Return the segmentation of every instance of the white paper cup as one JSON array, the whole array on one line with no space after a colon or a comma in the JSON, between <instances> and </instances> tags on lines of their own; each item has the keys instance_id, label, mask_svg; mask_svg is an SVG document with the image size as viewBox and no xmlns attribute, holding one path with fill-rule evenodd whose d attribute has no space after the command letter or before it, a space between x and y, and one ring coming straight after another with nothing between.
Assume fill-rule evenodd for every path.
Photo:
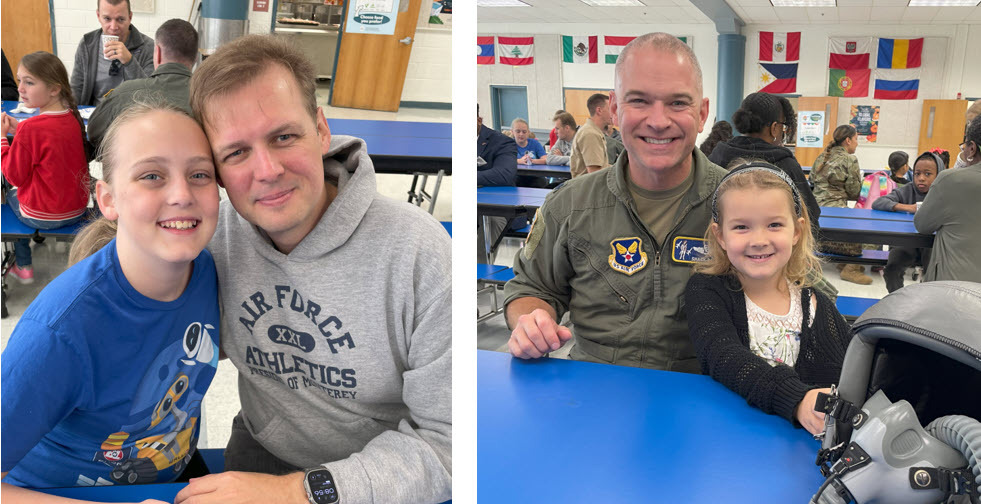
<instances>
[{"instance_id":1,"label":"white paper cup","mask_svg":"<svg viewBox=\"0 0 981 504\"><path fill-rule=\"evenodd\" d=\"M118 36L111 35L107 35L101 35L102 49L102 58L108 60L109 58L105 56L105 52L106 44L110 41L115 41L120 40Z\"/></svg>"},{"instance_id":2,"label":"white paper cup","mask_svg":"<svg viewBox=\"0 0 981 504\"><path fill-rule=\"evenodd\" d=\"M921 207L923 202L921 200L920 202L916 202L916 206L917 212Z\"/></svg>"}]
</instances>

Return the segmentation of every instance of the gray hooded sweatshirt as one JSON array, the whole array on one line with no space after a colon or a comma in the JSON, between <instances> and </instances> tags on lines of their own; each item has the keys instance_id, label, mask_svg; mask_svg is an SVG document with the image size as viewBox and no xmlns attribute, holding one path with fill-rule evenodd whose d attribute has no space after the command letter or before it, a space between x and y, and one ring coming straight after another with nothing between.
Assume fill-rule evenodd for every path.
<instances>
[{"instance_id":1,"label":"gray hooded sweatshirt","mask_svg":"<svg viewBox=\"0 0 981 504\"><path fill-rule=\"evenodd\" d=\"M228 200L221 203L218 229L210 245L219 274L223 317L222 349L239 370L239 389L244 421L252 436L276 457L301 468L326 467L333 474L342 503L440 502L451 498L451 253L449 236L434 218L416 206L382 197L376 191L375 173L362 139L335 135L324 163L325 175L338 179L338 194L319 222L288 256L277 251L265 234L238 215Z\"/></svg>"}]
</instances>

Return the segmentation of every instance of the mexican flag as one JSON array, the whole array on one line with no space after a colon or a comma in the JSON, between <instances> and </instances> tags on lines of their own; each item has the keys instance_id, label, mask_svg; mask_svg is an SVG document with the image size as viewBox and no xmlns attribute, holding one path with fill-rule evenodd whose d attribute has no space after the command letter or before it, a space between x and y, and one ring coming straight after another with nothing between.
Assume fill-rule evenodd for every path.
<instances>
[{"instance_id":1,"label":"mexican flag","mask_svg":"<svg viewBox=\"0 0 981 504\"><path fill-rule=\"evenodd\" d=\"M842 97L867 97L868 93L871 70L870 68L854 70L829 69L829 88L828 95Z\"/></svg>"},{"instance_id":2,"label":"mexican flag","mask_svg":"<svg viewBox=\"0 0 981 504\"><path fill-rule=\"evenodd\" d=\"M567 63L598 63L598 36L562 36L563 57L563 61Z\"/></svg>"},{"instance_id":3,"label":"mexican flag","mask_svg":"<svg viewBox=\"0 0 981 504\"><path fill-rule=\"evenodd\" d=\"M630 36L604 36L605 50L605 63L610 64L615 64L620 54L625 46L636 37Z\"/></svg>"},{"instance_id":4,"label":"mexican flag","mask_svg":"<svg viewBox=\"0 0 981 504\"><path fill-rule=\"evenodd\" d=\"M498 36L499 60L501 64L514 65L529 65L533 64L533 37L518 37Z\"/></svg>"}]
</instances>

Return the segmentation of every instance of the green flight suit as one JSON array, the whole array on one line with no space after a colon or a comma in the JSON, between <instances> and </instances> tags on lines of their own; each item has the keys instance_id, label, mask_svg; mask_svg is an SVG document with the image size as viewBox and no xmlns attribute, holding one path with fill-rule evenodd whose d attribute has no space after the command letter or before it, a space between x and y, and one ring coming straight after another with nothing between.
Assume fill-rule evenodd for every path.
<instances>
[{"instance_id":1,"label":"green flight suit","mask_svg":"<svg viewBox=\"0 0 981 504\"><path fill-rule=\"evenodd\" d=\"M667 240L657 244L637 213L625 179L627 153L622 154L611 168L572 179L550 193L537 215L526 245L515 261L515 278L505 286L506 303L520 297L535 297L548 302L561 318L567 310L575 327L574 345L569 354L573 359L696 373L700 373L700 366L690 341L686 317L683 310L684 290L691 273L691 259L706 252L702 240L711 220L711 197L726 171L709 160L696 148L693 153L693 184L683 198Z\"/></svg>"}]
</instances>

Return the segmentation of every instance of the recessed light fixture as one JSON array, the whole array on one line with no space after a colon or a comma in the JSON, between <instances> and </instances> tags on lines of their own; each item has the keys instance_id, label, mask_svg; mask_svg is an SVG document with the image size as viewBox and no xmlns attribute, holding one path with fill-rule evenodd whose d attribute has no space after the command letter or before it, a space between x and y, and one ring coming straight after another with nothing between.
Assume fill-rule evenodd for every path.
<instances>
[{"instance_id":1,"label":"recessed light fixture","mask_svg":"<svg viewBox=\"0 0 981 504\"><path fill-rule=\"evenodd\" d=\"M836 0L770 0L772 5L775 7L836 7Z\"/></svg>"},{"instance_id":2,"label":"recessed light fixture","mask_svg":"<svg viewBox=\"0 0 981 504\"><path fill-rule=\"evenodd\" d=\"M520 0L476 0L476 5L479 7L530 7L530 5Z\"/></svg>"},{"instance_id":3,"label":"recessed light fixture","mask_svg":"<svg viewBox=\"0 0 981 504\"><path fill-rule=\"evenodd\" d=\"M598 7L619 7L638 6L642 7L647 6L639 0L579 0L588 5Z\"/></svg>"},{"instance_id":4,"label":"recessed light fixture","mask_svg":"<svg viewBox=\"0 0 981 504\"><path fill-rule=\"evenodd\" d=\"M973 7L979 5L979 0L910 0L908 6L913 7L945 7L952 6Z\"/></svg>"}]
</instances>

